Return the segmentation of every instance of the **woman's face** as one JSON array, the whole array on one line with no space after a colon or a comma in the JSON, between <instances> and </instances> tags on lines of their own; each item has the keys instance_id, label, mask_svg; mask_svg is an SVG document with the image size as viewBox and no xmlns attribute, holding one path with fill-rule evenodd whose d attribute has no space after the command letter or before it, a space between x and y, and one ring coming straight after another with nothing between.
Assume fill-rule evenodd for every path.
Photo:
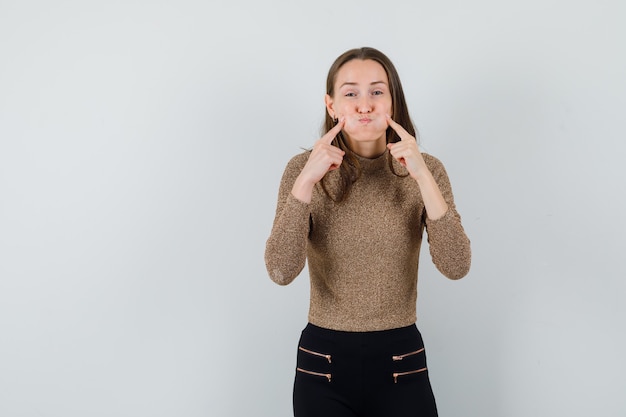
<instances>
[{"instance_id":1,"label":"woman's face","mask_svg":"<svg viewBox=\"0 0 626 417\"><path fill-rule=\"evenodd\" d=\"M392 99L387 75L382 65L373 60L367 60L353 59L342 66L336 76L333 96L326 95L326 106L331 117L340 119L345 116L345 124L343 130L347 137L348 145L352 150L358 153L359 149L377 150L383 153L386 145L386 130L388 126L385 115L392 113Z\"/></svg>"}]
</instances>

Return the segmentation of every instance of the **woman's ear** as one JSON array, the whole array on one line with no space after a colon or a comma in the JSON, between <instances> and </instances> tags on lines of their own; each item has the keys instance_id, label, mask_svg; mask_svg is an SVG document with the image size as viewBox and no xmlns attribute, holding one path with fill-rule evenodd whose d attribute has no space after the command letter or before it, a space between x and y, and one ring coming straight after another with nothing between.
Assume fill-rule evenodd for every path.
<instances>
[{"instance_id":1,"label":"woman's ear","mask_svg":"<svg viewBox=\"0 0 626 417\"><path fill-rule=\"evenodd\" d=\"M332 97L326 93L325 98L325 103L327 110L328 113L332 120L337 118L337 116L333 107L334 103Z\"/></svg>"}]
</instances>

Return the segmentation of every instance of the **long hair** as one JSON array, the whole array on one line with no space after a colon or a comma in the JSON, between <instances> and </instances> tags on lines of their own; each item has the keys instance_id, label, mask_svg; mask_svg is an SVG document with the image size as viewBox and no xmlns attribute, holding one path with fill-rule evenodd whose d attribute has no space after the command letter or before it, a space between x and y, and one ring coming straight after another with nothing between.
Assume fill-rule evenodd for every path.
<instances>
[{"instance_id":1,"label":"long hair","mask_svg":"<svg viewBox=\"0 0 626 417\"><path fill-rule=\"evenodd\" d=\"M391 60L379 50L369 47L363 47L346 51L335 60L329 70L326 83L326 93L333 98L335 93L334 87L337 75L341 67L353 59L365 60L372 60L380 64L387 74L392 101L392 119L402 126L406 131L416 138L416 131L410 116L399 76ZM352 185L361 176L361 169L357 158L347 145L342 131L333 140L333 144L345 152L344 160L339 169L339 187L335 196L328 191L324 176L321 182L322 187L327 196L337 202L343 201L348 194ZM335 126L335 122L326 111L325 118L322 128L322 136ZM392 128L388 127L386 134L386 143L397 143L401 139ZM400 175L393 169L393 158L389 157L388 161L390 169L396 175Z\"/></svg>"}]
</instances>

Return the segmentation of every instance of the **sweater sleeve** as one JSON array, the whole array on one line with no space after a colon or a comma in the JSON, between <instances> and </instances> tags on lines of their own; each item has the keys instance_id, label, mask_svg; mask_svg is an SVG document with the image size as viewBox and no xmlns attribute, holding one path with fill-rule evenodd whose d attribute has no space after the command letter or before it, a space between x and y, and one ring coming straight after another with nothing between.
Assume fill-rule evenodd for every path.
<instances>
[{"instance_id":1,"label":"sweater sleeve","mask_svg":"<svg viewBox=\"0 0 626 417\"><path fill-rule=\"evenodd\" d=\"M271 232L266 244L265 253L266 268L271 279L279 285L286 285L292 282L300 273L304 267L306 258L306 246L309 233L310 217L310 209L309 204L303 202L294 197L291 191L294 183L308 157L308 154L301 154L291 159L287 165L280 184L276 212Z\"/></svg>"},{"instance_id":2,"label":"sweater sleeve","mask_svg":"<svg viewBox=\"0 0 626 417\"><path fill-rule=\"evenodd\" d=\"M442 274L451 279L459 279L463 277L469 272L471 261L471 252L470 241L463 228L460 216L456 210L449 178L442 163L437 159L429 155L424 155L427 159L427 163L439 187L448 206L447 212L440 218L433 220L426 218L426 227L430 251L433 262L437 268Z\"/></svg>"}]
</instances>

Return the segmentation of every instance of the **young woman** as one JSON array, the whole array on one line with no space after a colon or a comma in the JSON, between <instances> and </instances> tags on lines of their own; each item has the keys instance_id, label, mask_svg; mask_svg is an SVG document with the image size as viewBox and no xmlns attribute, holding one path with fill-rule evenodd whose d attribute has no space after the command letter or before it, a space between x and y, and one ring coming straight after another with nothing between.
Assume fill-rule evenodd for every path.
<instances>
[{"instance_id":1,"label":"young woman","mask_svg":"<svg viewBox=\"0 0 626 417\"><path fill-rule=\"evenodd\" d=\"M281 285L289 284L300 274L307 260L310 277L310 295L309 322L303 331L299 342L293 398L295 417L437 416L436 405L429 380L424 345L416 324L417 272L422 234L426 228L432 260L439 270L450 279L460 279L468 273L471 258L470 245L455 207L449 180L441 162L432 156L420 152L397 72L390 60L381 52L371 47L346 51L331 66L327 79L325 133L310 150L295 156L288 163L281 181L275 218L265 251L266 266L271 279Z\"/></svg>"}]
</instances>

